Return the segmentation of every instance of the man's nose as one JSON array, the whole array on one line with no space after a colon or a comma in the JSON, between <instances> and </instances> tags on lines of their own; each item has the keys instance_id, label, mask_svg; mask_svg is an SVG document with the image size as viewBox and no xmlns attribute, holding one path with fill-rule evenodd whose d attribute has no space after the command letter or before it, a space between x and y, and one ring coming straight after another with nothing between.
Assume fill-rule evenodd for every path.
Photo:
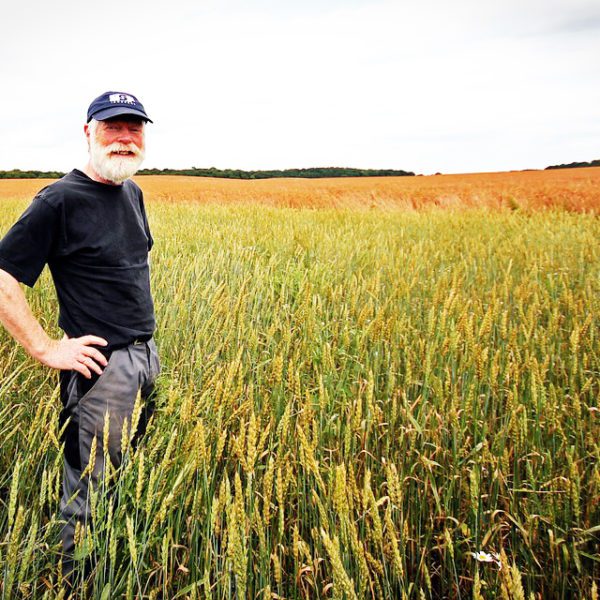
<instances>
[{"instance_id":1,"label":"man's nose","mask_svg":"<svg viewBox=\"0 0 600 600\"><path fill-rule=\"evenodd\" d=\"M119 133L117 138L118 142L126 144L134 141L134 139L133 135L130 131L126 129L122 129Z\"/></svg>"}]
</instances>

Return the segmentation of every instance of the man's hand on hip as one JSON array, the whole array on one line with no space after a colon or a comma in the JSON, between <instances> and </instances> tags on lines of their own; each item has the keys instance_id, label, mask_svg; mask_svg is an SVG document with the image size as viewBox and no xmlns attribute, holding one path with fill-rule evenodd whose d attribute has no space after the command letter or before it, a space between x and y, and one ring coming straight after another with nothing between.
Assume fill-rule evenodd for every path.
<instances>
[{"instance_id":1,"label":"man's hand on hip","mask_svg":"<svg viewBox=\"0 0 600 600\"><path fill-rule=\"evenodd\" d=\"M107 346L107 341L99 336L88 335L77 338L69 338L65 337L59 341L50 339L31 311L19 282L12 274L0 268L0 321L16 341L20 343L31 356L47 366L59 369L76 370L89 379L92 375L90 369L98 374L102 373L102 366L106 366L108 360L97 350L90 345Z\"/></svg>"},{"instance_id":2,"label":"man's hand on hip","mask_svg":"<svg viewBox=\"0 0 600 600\"><path fill-rule=\"evenodd\" d=\"M52 368L77 371L90 380L92 370L99 375L107 364L107 360L103 354L91 345L106 346L108 342L102 338L91 334L77 338L70 338L64 337L60 340L51 340L42 353L37 357L40 362Z\"/></svg>"}]
</instances>

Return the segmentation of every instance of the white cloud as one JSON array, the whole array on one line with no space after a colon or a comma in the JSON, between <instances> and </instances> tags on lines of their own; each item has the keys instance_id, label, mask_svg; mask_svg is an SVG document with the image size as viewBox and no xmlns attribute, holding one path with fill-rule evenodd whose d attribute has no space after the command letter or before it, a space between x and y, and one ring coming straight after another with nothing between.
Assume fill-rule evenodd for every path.
<instances>
[{"instance_id":1,"label":"white cloud","mask_svg":"<svg viewBox=\"0 0 600 600\"><path fill-rule=\"evenodd\" d=\"M508 0L491 2L426 0L420 3L393 1L253 2L227 1L115 2L94 5L64 1L49 5L19 5L3 16L7 34L0 42L3 60L0 72L5 92L0 100L0 168L54 168L66 170L85 162L85 146L81 129L90 100L107 89L131 91L142 100L155 123L149 131L146 165L160 167L210 166L241 168L274 168L338 165L451 172L539 167L552 163L597 158L600 109L600 73L596 59L600 52L600 13L589 0Z\"/></svg>"}]
</instances>

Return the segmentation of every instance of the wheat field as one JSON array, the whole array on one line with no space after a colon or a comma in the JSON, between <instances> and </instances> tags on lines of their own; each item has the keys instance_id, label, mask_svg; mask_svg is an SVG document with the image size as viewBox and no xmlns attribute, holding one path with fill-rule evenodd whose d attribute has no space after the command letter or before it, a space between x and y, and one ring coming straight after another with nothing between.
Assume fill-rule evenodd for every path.
<instances>
[{"instance_id":1,"label":"wheat field","mask_svg":"<svg viewBox=\"0 0 600 600\"><path fill-rule=\"evenodd\" d=\"M158 325L155 336L163 364L157 408L143 444L134 452L123 438L124 462L93 495L92 527L78 530L78 559L94 558L96 572L79 586L90 598L431 599L597 599L600 572L600 235L598 187L600 168L577 171L332 181L235 181L140 177L154 239L151 273ZM2 329L0 338L0 590L2 598L62 598L58 502L62 472L57 375L30 360ZM5 232L43 182L0 182L0 236ZM57 303L47 271L27 297L45 327L57 336Z\"/></svg>"},{"instance_id":2,"label":"wheat field","mask_svg":"<svg viewBox=\"0 0 600 600\"><path fill-rule=\"evenodd\" d=\"M530 171L403 177L377 177L306 179L290 178L255 180L240 180L198 177L164 176L140 176L135 178L149 199L182 202L230 204L257 204L276 207L379 209L421 210L426 208L439 207L446 209L471 208L538 210L556 208L579 212L598 212L600 205L600 167L541 171ZM0 198L30 198L44 185L52 180L0 180Z\"/></svg>"}]
</instances>

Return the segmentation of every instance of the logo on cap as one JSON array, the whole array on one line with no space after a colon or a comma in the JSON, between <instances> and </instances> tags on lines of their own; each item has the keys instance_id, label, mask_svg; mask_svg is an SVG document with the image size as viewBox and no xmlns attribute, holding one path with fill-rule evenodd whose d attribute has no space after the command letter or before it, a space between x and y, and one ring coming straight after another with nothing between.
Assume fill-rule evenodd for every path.
<instances>
[{"instance_id":1,"label":"logo on cap","mask_svg":"<svg viewBox=\"0 0 600 600\"><path fill-rule=\"evenodd\" d=\"M112 94L108 96L111 103L130 104L135 104L135 99L131 96L127 94Z\"/></svg>"}]
</instances>

